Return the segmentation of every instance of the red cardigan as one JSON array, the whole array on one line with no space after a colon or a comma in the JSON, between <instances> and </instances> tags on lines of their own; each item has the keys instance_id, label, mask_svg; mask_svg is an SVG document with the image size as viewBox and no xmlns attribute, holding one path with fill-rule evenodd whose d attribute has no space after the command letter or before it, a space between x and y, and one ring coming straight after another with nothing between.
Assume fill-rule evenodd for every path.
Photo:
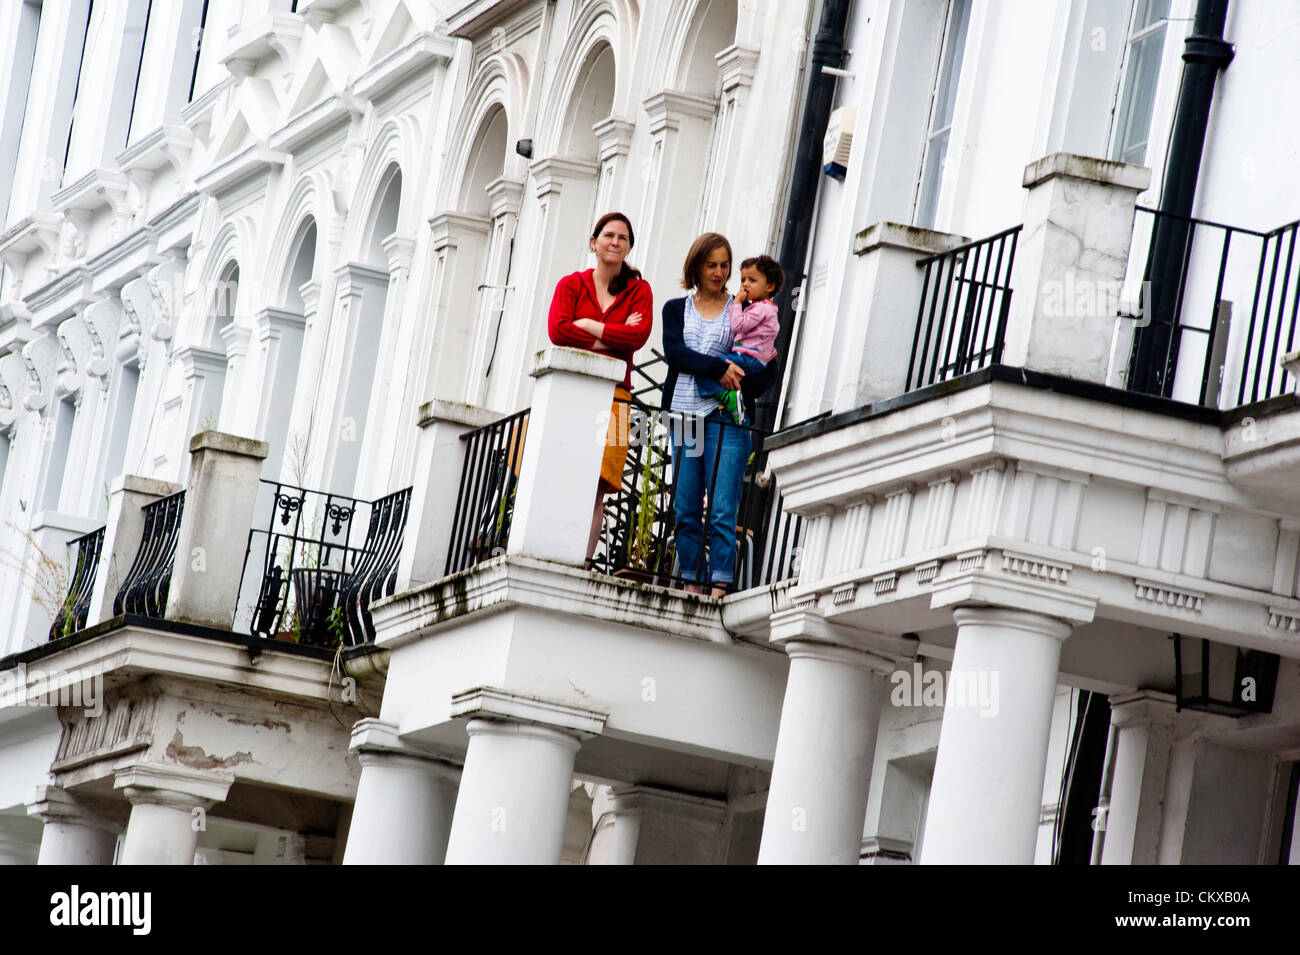
<instances>
[{"instance_id":1,"label":"red cardigan","mask_svg":"<svg viewBox=\"0 0 1300 955\"><path fill-rule=\"evenodd\" d=\"M633 279L615 299L606 312L601 311L593 280L593 269L566 275L557 284L548 315L548 331L551 342L556 345L589 349L596 343L595 337L574 325L574 319L585 318L605 323L601 338L610 356L626 361L626 372L622 387L631 389L631 372L636 351L645 344L651 333L653 321L653 296L649 283L642 279ZM626 325L627 318L638 311L643 319L635 325Z\"/></svg>"}]
</instances>

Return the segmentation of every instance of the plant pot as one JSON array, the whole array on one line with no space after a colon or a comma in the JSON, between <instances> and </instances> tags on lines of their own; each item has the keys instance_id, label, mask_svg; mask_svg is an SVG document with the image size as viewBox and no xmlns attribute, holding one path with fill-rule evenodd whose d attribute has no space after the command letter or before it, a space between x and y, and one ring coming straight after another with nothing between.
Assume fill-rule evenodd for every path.
<instances>
[{"instance_id":1,"label":"plant pot","mask_svg":"<svg viewBox=\"0 0 1300 955\"><path fill-rule=\"evenodd\" d=\"M273 640L281 642L294 643L298 643L299 638L297 633L288 630L279 632L274 635Z\"/></svg>"},{"instance_id":2,"label":"plant pot","mask_svg":"<svg viewBox=\"0 0 1300 955\"><path fill-rule=\"evenodd\" d=\"M658 575L653 571L647 569L637 568L621 568L614 571L613 576L623 579L635 581L642 584L653 585L655 580Z\"/></svg>"}]
</instances>

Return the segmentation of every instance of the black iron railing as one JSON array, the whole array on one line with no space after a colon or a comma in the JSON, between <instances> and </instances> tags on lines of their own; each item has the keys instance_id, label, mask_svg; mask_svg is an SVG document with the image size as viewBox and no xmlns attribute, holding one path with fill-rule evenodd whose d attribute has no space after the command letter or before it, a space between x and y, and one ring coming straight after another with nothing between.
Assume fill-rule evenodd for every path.
<instances>
[{"instance_id":1,"label":"black iron railing","mask_svg":"<svg viewBox=\"0 0 1300 955\"><path fill-rule=\"evenodd\" d=\"M996 234L923 259L917 263L925 272L908 370L906 390L911 391L1001 362L1012 291L1010 283L1020 225Z\"/></svg>"},{"instance_id":2,"label":"black iron railing","mask_svg":"<svg viewBox=\"0 0 1300 955\"><path fill-rule=\"evenodd\" d=\"M49 634L50 640L84 629L86 625L94 582L100 559L106 528L101 527L69 542L69 548L75 548L75 556L72 563L73 571L67 595L58 609Z\"/></svg>"},{"instance_id":3,"label":"black iron railing","mask_svg":"<svg viewBox=\"0 0 1300 955\"><path fill-rule=\"evenodd\" d=\"M409 507L411 487L371 501L264 480L259 485L236 613L235 629L263 637L316 646L358 645L373 641L375 633L369 607L373 601L393 593Z\"/></svg>"},{"instance_id":4,"label":"black iron railing","mask_svg":"<svg viewBox=\"0 0 1300 955\"><path fill-rule=\"evenodd\" d=\"M157 618L164 617L174 563L177 540L184 507L185 491L180 491L142 506L143 524L141 543L127 575L114 600L114 615L133 614Z\"/></svg>"},{"instance_id":5,"label":"black iron railing","mask_svg":"<svg viewBox=\"0 0 1300 955\"><path fill-rule=\"evenodd\" d=\"M1294 390L1295 382L1279 365L1281 358L1296 347L1297 308L1300 304L1300 263L1295 255L1300 221L1264 232L1139 207L1135 232L1149 225L1151 237L1140 270L1142 285L1127 379L1128 389L1220 409L1249 404Z\"/></svg>"},{"instance_id":6,"label":"black iron railing","mask_svg":"<svg viewBox=\"0 0 1300 955\"><path fill-rule=\"evenodd\" d=\"M445 570L448 575L461 571L491 557L504 554L509 534L528 423L529 411L525 409L461 436L466 445L464 463L457 495L452 530Z\"/></svg>"},{"instance_id":7,"label":"black iron railing","mask_svg":"<svg viewBox=\"0 0 1300 955\"><path fill-rule=\"evenodd\" d=\"M670 429L683 427L660 409L633 402L629 412L629 447L620 489L606 497L601 540L591 566L600 572L664 586L679 586L688 580L707 580L708 549L701 545L695 567L685 572L678 553L676 517L677 475L671 452ZM720 422L722 428L748 431L753 452L744 477L737 513L732 591L779 582L797 574L799 544L802 528L800 518L784 512L774 480L765 480L755 472L755 462L760 460L764 432L729 422ZM716 459L706 471L712 479L704 494L700 541L708 541L709 511L719 467ZM684 454L693 452L704 431L687 427L679 442Z\"/></svg>"}]
</instances>

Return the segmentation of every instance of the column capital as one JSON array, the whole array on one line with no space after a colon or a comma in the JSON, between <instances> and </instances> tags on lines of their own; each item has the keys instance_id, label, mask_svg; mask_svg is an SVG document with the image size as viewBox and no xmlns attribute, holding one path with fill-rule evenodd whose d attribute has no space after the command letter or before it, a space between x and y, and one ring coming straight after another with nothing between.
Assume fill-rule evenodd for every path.
<instances>
[{"instance_id":1,"label":"column capital","mask_svg":"<svg viewBox=\"0 0 1300 955\"><path fill-rule=\"evenodd\" d=\"M395 233L381 239L381 245L388 259L389 273L400 271L409 271L413 261L416 244L415 239Z\"/></svg>"},{"instance_id":2,"label":"column capital","mask_svg":"<svg viewBox=\"0 0 1300 955\"><path fill-rule=\"evenodd\" d=\"M521 181L500 177L490 182L485 188L490 204L490 216L494 220L505 214L518 214L521 204L525 184Z\"/></svg>"},{"instance_id":3,"label":"column capital","mask_svg":"<svg viewBox=\"0 0 1300 955\"><path fill-rule=\"evenodd\" d=\"M1111 709L1111 725L1120 728L1152 723L1171 725L1176 721L1177 715L1176 699L1173 695L1153 690L1140 690L1133 693L1118 695L1109 698Z\"/></svg>"},{"instance_id":4,"label":"column capital","mask_svg":"<svg viewBox=\"0 0 1300 955\"><path fill-rule=\"evenodd\" d=\"M35 788L27 804L27 815L39 818L45 823L59 823L67 825L77 825L117 832L122 828L120 824L99 815L89 806L60 786L44 785Z\"/></svg>"},{"instance_id":5,"label":"column capital","mask_svg":"<svg viewBox=\"0 0 1300 955\"><path fill-rule=\"evenodd\" d=\"M353 724L348 751L356 753L363 766L379 763L390 764L395 761L445 775L454 781L459 776L460 767L436 754L418 748L401 739L398 725L376 718L364 718Z\"/></svg>"},{"instance_id":6,"label":"column capital","mask_svg":"<svg viewBox=\"0 0 1300 955\"><path fill-rule=\"evenodd\" d=\"M489 217L453 211L446 211L431 217L428 221L430 226L432 246L435 252L441 251L449 246L456 247L468 236L484 237L490 232L491 224Z\"/></svg>"},{"instance_id":7,"label":"column capital","mask_svg":"<svg viewBox=\"0 0 1300 955\"><path fill-rule=\"evenodd\" d=\"M561 192L565 183L569 181L587 181L593 179L599 171L599 165L590 161L557 156L542 158L530 166L530 173L533 177L536 197L541 200L551 194Z\"/></svg>"},{"instance_id":8,"label":"column capital","mask_svg":"<svg viewBox=\"0 0 1300 955\"><path fill-rule=\"evenodd\" d=\"M879 632L861 630L829 622L818 611L802 608L790 608L771 615L769 641L776 646L783 646L790 657L811 658L843 663L884 673L892 672L899 663L916 657L919 643L916 639Z\"/></svg>"},{"instance_id":9,"label":"column capital","mask_svg":"<svg viewBox=\"0 0 1300 955\"><path fill-rule=\"evenodd\" d=\"M177 766L141 763L118 770L114 777L114 789L121 789L133 805L154 804L187 811L197 808L205 809L216 803L224 801L235 776L227 771L200 771Z\"/></svg>"},{"instance_id":10,"label":"column capital","mask_svg":"<svg viewBox=\"0 0 1300 955\"><path fill-rule=\"evenodd\" d=\"M708 120L712 118L716 109L716 101L711 97L669 89L664 89L647 97L642 103L650 119L649 129L652 135L658 135L669 129L679 129L685 119Z\"/></svg>"},{"instance_id":11,"label":"column capital","mask_svg":"<svg viewBox=\"0 0 1300 955\"><path fill-rule=\"evenodd\" d=\"M727 807L725 801L637 785L622 784L611 787L605 811L619 813L641 811L659 811L671 814L676 817L711 823L725 822Z\"/></svg>"},{"instance_id":12,"label":"column capital","mask_svg":"<svg viewBox=\"0 0 1300 955\"><path fill-rule=\"evenodd\" d=\"M715 57L721 77L723 92L729 92L738 86L752 86L760 55L759 48L733 44L716 53Z\"/></svg>"},{"instance_id":13,"label":"column capital","mask_svg":"<svg viewBox=\"0 0 1300 955\"><path fill-rule=\"evenodd\" d=\"M299 286L299 294L303 302L303 316L314 316L318 310L322 284L319 279L311 279Z\"/></svg>"},{"instance_id":14,"label":"column capital","mask_svg":"<svg viewBox=\"0 0 1300 955\"><path fill-rule=\"evenodd\" d=\"M976 568L953 577L935 582L931 599L931 609L947 607L999 609L1059 620L1071 626L1089 623L1094 619L1098 597L1084 594L1056 583L1010 577Z\"/></svg>"},{"instance_id":15,"label":"column capital","mask_svg":"<svg viewBox=\"0 0 1300 955\"><path fill-rule=\"evenodd\" d=\"M493 687L477 687L455 695L452 699L450 713L452 717L471 717L470 733L491 731L491 726L481 726L476 729L474 724L493 721L560 732L574 739L597 735L603 732L608 714L568 703L513 692Z\"/></svg>"},{"instance_id":16,"label":"column capital","mask_svg":"<svg viewBox=\"0 0 1300 955\"><path fill-rule=\"evenodd\" d=\"M605 162L617 156L625 156L629 153L635 124L624 119L611 115L593 125L598 147L598 155L601 162Z\"/></svg>"},{"instance_id":17,"label":"column capital","mask_svg":"<svg viewBox=\"0 0 1300 955\"><path fill-rule=\"evenodd\" d=\"M997 606L959 606L954 609L953 616L958 627L966 625L988 625L1053 638L1063 642L1074 631L1071 623L1042 613Z\"/></svg>"}]
</instances>

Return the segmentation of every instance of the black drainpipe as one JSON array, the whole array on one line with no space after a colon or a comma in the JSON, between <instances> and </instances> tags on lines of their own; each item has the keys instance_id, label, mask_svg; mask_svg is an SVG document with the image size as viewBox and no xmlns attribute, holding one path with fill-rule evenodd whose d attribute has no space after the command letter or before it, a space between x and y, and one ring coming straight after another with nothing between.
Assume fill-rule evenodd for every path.
<instances>
[{"instance_id":1,"label":"black drainpipe","mask_svg":"<svg viewBox=\"0 0 1300 955\"><path fill-rule=\"evenodd\" d=\"M822 66L840 68L844 55L844 41L851 0L823 0L818 28L810 54L801 125L786 207L786 215L777 256L787 279L776 300L780 311L780 329L775 345L780 366L776 381L758 401L755 425L769 431L775 423L783 376L793 357L788 354L795 318L792 293L800 287L811 233L813 209L822 173L822 147L832 107L837 77L822 72Z\"/></svg>"},{"instance_id":2,"label":"black drainpipe","mask_svg":"<svg viewBox=\"0 0 1300 955\"><path fill-rule=\"evenodd\" d=\"M1137 330L1128 389L1167 397L1171 393L1178 346L1174 333L1175 313L1191 231L1190 224L1173 216L1191 217L1217 74L1228 66L1234 56L1232 45L1223 40L1228 0L1198 0L1192 32L1185 40L1184 65L1159 209L1168 216L1157 217L1145 278L1150 282L1150 302L1144 303L1151 316L1150 324Z\"/></svg>"}]
</instances>

